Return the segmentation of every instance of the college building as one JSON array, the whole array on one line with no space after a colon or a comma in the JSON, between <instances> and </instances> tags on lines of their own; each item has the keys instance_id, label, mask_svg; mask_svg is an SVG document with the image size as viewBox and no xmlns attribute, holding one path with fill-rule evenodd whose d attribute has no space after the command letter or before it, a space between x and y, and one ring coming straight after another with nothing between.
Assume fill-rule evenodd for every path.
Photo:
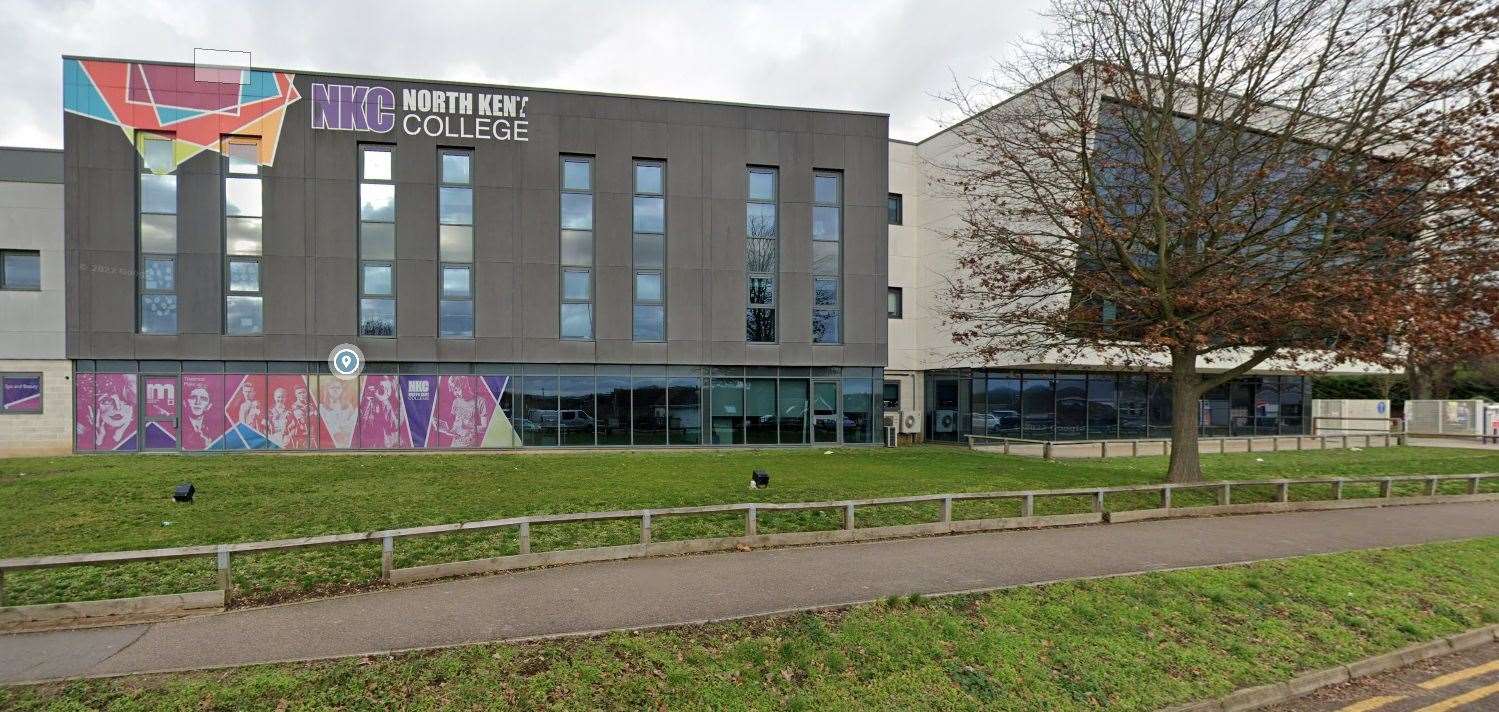
<instances>
[{"instance_id":1,"label":"college building","mask_svg":"<svg viewBox=\"0 0 1499 712\"><path fill-rule=\"evenodd\" d=\"M63 57L63 150L0 149L0 379L0 455L82 452L859 445L882 443L886 424L910 440L960 441L969 433L1045 439L1167 436L1170 424L1169 382L1159 373L1110 369L1100 361L969 363L957 355L936 305L956 263L944 235L961 209L936 187L938 167L959 141L950 129L917 143L891 140L885 114L161 62ZM1264 369L1203 400L1200 427L1212 435L1306 431L1307 380L1295 374ZM350 345L362 356L358 374L335 372L330 353Z\"/></svg>"}]
</instances>

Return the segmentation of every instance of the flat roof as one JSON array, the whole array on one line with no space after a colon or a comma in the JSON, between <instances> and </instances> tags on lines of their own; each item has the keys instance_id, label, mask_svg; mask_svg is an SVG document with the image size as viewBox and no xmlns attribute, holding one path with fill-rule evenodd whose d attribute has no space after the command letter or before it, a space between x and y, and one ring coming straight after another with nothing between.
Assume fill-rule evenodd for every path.
<instances>
[{"instance_id":1,"label":"flat roof","mask_svg":"<svg viewBox=\"0 0 1499 712\"><path fill-rule=\"evenodd\" d=\"M486 88L496 88L588 96L596 96L730 106L882 117L889 118L889 113L857 110L832 109L691 98L566 89L504 84L489 84L471 81L361 74L250 65L251 70L288 72L296 74L311 74L322 76L402 82L433 83ZM196 66L195 63L146 59L89 56L64 54L61 58L98 61L146 63L173 66Z\"/></svg>"},{"instance_id":2,"label":"flat roof","mask_svg":"<svg viewBox=\"0 0 1499 712\"><path fill-rule=\"evenodd\" d=\"M64 162L62 149L0 146L0 181L13 182L62 183Z\"/></svg>"}]
</instances>

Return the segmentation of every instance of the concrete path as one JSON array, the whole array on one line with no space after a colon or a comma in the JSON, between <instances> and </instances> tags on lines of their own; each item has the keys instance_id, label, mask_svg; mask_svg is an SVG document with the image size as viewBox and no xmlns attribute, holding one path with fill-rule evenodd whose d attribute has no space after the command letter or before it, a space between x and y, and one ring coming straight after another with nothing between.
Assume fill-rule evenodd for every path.
<instances>
[{"instance_id":1,"label":"concrete path","mask_svg":"<svg viewBox=\"0 0 1499 712\"><path fill-rule=\"evenodd\" d=\"M1499 451L1499 443L1490 442L1486 443L1481 442L1476 438L1423 438L1412 436L1408 441L1409 446L1469 449L1493 451Z\"/></svg>"},{"instance_id":2,"label":"concrete path","mask_svg":"<svg viewBox=\"0 0 1499 712\"><path fill-rule=\"evenodd\" d=\"M379 591L365 594L145 624L74 630L0 635L0 683L231 666L263 662L335 657L481 642L699 622L875 600L891 595L946 593L1050 581L1475 537L1499 535L1499 503L1448 504L1181 520L1005 532L577 565Z\"/></svg>"}]
</instances>

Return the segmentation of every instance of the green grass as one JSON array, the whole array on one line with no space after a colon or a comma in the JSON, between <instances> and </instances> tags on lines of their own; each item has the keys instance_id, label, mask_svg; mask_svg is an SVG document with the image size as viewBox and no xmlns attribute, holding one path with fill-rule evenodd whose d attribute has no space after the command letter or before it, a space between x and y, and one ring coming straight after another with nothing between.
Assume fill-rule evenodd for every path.
<instances>
[{"instance_id":1,"label":"green grass","mask_svg":"<svg viewBox=\"0 0 1499 712\"><path fill-rule=\"evenodd\" d=\"M1166 466L1163 457L1045 461L936 446L895 449L780 450L479 455L197 456L90 456L0 461L0 557L234 542L456 522L518 515L758 501L809 501L947 492L1053 488L1159 482ZM1499 472L1499 453L1459 449L1398 448L1342 451L1206 455L1204 470L1213 479ZM114 567L77 567L10 574L6 581L7 603L18 604L91 599L214 588L212 561L200 559ZM236 583L244 602L267 602L367 587L379 576L378 544L236 557ZM399 541L395 565L409 566L516 552L514 535L470 533ZM541 525L532 531L534 550L637 542L637 522ZM654 536L662 540L740 534L742 518L728 516L656 519ZM838 527L838 512L763 513L758 526L764 533ZM935 520L936 504L860 510L859 527ZM963 518L1015 513L1015 502L958 503L954 515ZM1037 514L1089 510L1088 498L1038 499ZM197 503L179 506L168 499L172 485L191 480L200 489ZM1149 496L1118 496L1108 500L1109 509L1152 506ZM749 471L758 467L772 472L771 488L749 491ZM1236 501L1268 500L1274 492L1268 487L1236 491ZM1181 492L1173 500L1179 506L1209 503L1211 494ZM1292 498L1324 497L1326 489L1293 488ZM1349 496L1373 496L1373 488L1349 488Z\"/></svg>"},{"instance_id":2,"label":"green grass","mask_svg":"<svg viewBox=\"0 0 1499 712\"><path fill-rule=\"evenodd\" d=\"M259 666L228 671L138 677L0 690L0 708L19 710L483 709L1032 710L1145 710L1218 695L1499 621L1499 538L1405 548L1307 557L1248 565L1059 584L948 598L901 597L833 613L525 644L492 644L388 657Z\"/></svg>"}]
</instances>

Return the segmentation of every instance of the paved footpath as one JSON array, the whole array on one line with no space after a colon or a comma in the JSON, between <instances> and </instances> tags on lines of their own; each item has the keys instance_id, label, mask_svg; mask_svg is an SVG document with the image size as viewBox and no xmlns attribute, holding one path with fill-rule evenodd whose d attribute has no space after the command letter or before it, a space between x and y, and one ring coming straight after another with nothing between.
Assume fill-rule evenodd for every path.
<instances>
[{"instance_id":1,"label":"paved footpath","mask_svg":"<svg viewBox=\"0 0 1499 712\"><path fill-rule=\"evenodd\" d=\"M0 683L231 666L265 662L336 657L482 642L691 623L869 601L892 595L946 593L1049 581L1499 535L1499 503L1446 504L1161 521L977 534L585 564L442 582L350 596L135 625L0 635Z\"/></svg>"}]
</instances>

